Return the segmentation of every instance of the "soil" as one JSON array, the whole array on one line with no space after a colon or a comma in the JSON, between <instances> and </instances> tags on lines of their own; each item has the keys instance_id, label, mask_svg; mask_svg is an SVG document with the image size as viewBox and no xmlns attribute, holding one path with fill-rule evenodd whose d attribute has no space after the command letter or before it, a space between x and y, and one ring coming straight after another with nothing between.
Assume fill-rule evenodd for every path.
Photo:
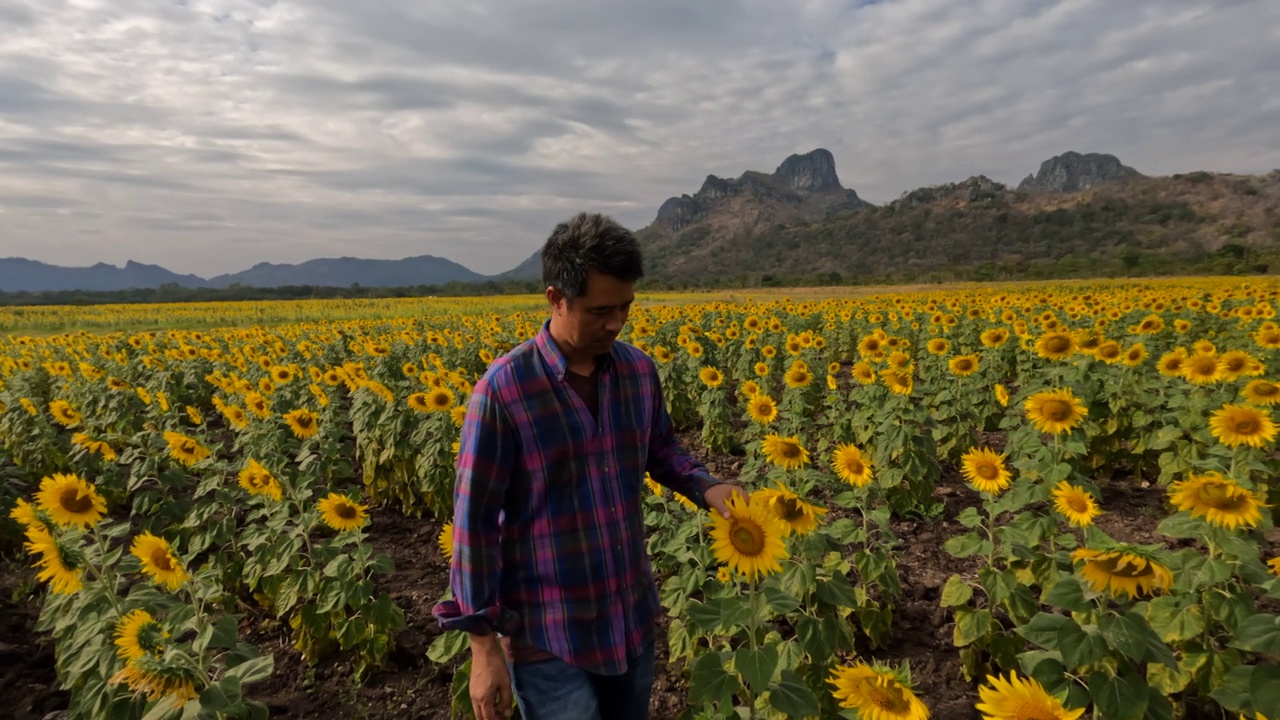
<instances>
[{"instance_id":1,"label":"soil","mask_svg":"<svg viewBox=\"0 0 1280 720\"><path fill-rule=\"evenodd\" d=\"M273 718L327 718L360 720L449 718L452 667L435 667L424 654L440 632L430 612L447 587L449 569L434 542L441 525L384 511L375 513L369 536L376 547L394 560L396 572L379 578L379 588L389 593L404 613L407 627L398 634L387 668L358 684L353 683L350 660L339 656L309 669L288 642L286 629L264 617L245 619L246 630L265 652L275 653L276 672L271 678L248 688L248 696L268 705ZM937 719L975 719L976 687L961 676L959 654L952 644L952 611L939 607L940 590L951 573L976 573L976 561L956 560L943 551L943 541L964 531L953 519L966 507L979 505L979 499L953 469L947 469L934 494L947 507L941 521L899 520L893 528L901 539L899 565L904 596L894 614L893 647L869 654L874 659L910 662L917 691ZM16 559L0 575L0 705L12 710L14 720L40 720L66 707L67 694L57 688L52 642L32 630L37 614L32 573ZM1106 511L1097 524L1116 539L1144 543L1160 541L1153 531L1164 508L1163 490L1113 482L1105 488L1102 504ZM657 720L678 717L686 708L687 685L681 666L666 667L666 618L662 618L657 631L658 668L649 715ZM740 458L703 455L709 468L720 477L736 478Z\"/></svg>"}]
</instances>

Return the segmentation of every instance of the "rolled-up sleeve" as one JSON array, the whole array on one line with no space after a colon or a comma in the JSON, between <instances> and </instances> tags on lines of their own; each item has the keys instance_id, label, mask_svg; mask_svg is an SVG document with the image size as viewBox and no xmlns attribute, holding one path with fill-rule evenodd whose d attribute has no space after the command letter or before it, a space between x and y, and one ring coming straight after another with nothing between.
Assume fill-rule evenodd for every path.
<instances>
[{"instance_id":1,"label":"rolled-up sleeve","mask_svg":"<svg viewBox=\"0 0 1280 720\"><path fill-rule=\"evenodd\" d=\"M500 519L518 448L515 430L490 381L486 377L473 390L461 432L456 468L453 546L450 574L450 588L454 599L439 603L432 611L442 628L463 630L470 633L511 632L512 614L500 605L499 588L502 566Z\"/></svg>"},{"instance_id":2,"label":"rolled-up sleeve","mask_svg":"<svg viewBox=\"0 0 1280 720\"><path fill-rule=\"evenodd\" d=\"M712 476L704 465L686 451L676 434L674 426L666 405L661 384L656 369L651 367L653 392L650 400L653 404L653 422L650 430L648 458L646 470L655 481L683 495L703 509L708 508L703 495L710 487L724 482Z\"/></svg>"}]
</instances>

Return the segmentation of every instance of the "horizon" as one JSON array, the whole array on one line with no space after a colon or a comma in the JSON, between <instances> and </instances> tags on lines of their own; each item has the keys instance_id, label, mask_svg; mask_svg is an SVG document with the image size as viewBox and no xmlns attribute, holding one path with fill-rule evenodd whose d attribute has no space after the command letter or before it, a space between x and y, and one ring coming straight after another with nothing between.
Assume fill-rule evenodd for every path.
<instances>
[{"instance_id":1,"label":"horizon","mask_svg":"<svg viewBox=\"0 0 1280 720\"><path fill-rule=\"evenodd\" d=\"M983 175L1013 187L1046 159L1069 151L1107 153L1150 177L1197 171L1258 174L1280 166L1280 105L1269 91L1280 78L1280 4L1231 0L1151 0L1120 5L1099 0L921 0L770 2L752 0L690 6L669 0L615 7L497 2L453 6L380 0L357 7L328 0L308 5L211 0L196 7L149 0L52 6L32 0L0 0L0 253L65 267L136 262L204 278L239 272L260 263L291 264L342 256L379 261L433 254L486 276L507 271L531 255L556 223L582 209L608 213L633 230L648 225L666 198L696 191L705 175L734 178L749 170L771 172L788 155L821 147L833 152L841 184L880 206L911 190Z\"/></svg>"}]
</instances>

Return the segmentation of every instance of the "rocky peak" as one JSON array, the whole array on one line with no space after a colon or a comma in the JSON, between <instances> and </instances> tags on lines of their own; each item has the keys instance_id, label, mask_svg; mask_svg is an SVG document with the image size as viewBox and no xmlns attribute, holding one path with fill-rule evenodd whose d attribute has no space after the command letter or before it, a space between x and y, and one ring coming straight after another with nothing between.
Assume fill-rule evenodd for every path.
<instances>
[{"instance_id":1,"label":"rocky peak","mask_svg":"<svg viewBox=\"0 0 1280 720\"><path fill-rule=\"evenodd\" d=\"M1071 151L1049 159L1042 163L1037 174L1028 176L1018 186L1017 190L1021 192L1074 192L1086 189L1098 184L1133 177L1141 177L1140 173L1133 168L1123 165L1114 155L1098 153L1083 154Z\"/></svg>"},{"instance_id":2,"label":"rocky peak","mask_svg":"<svg viewBox=\"0 0 1280 720\"><path fill-rule=\"evenodd\" d=\"M964 181L921 188L904 194L901 198L893 203L895 206L912 207L944 200L966 203L973 203L999 199L1008 195L1009 191L1008 187L983 175L969 177Z\"/></svg>"},{"instance_id":3,"label":"rocky peak","mask_svg":"<svg viewBox=\"0 0 1280 720\"><path fill-rule=\"evenodd\" d=\"M786 158L772 175L787 187L798 192L816 192L842 189L836 172L834 157L826 148L818 148L803 155L793 154Z\"/></svg>"}]
</instances>

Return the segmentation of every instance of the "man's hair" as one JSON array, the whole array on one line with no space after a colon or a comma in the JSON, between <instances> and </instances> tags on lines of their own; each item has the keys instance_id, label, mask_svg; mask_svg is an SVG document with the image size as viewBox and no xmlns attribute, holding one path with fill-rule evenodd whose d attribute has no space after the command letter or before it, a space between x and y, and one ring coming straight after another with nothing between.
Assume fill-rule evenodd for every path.
<instances>
[{"instance_id":1,"label":"man's hair","mask_svg":"<svg viewBox=\"0 0 1280 720\"><path fill-rule=\"evenodd\" d=\"M633 282L643 277L642 254L637 240L631 232L606 215L583 212L557 225L545 243L541 252L544 284L554 288L570 303L585 293L589 271L593 270L625 282Z\"/></svg>"}]
</instances>

